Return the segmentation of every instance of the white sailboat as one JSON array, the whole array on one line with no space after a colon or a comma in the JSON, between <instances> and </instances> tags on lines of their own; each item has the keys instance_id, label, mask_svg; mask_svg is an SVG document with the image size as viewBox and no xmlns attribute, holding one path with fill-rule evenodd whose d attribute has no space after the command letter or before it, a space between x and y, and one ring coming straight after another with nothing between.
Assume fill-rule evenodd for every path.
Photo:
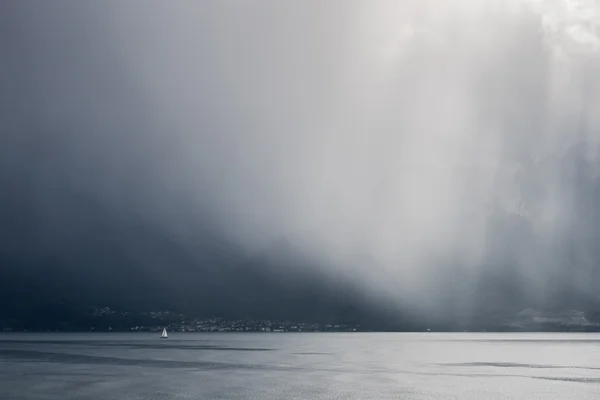
<instances>
[{"instance_id":1,"label":"white sailboat","mask_svg":"<svg viewBox=\"0 0 600 400\"><path fill-rule=\"evenodd\" d=\"M162 335L161 333L161 338L163 338L163 339L168 337L167 333L166 328L163 328Z\"/></svg>"}]
</instances>

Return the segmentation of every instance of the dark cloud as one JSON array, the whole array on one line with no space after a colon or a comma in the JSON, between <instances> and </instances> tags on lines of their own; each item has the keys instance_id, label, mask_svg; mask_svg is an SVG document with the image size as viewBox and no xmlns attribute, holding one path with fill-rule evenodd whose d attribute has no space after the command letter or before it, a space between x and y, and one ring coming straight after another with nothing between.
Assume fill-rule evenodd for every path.
<instances>
[{"instance_id":1,"label":"dark cloud","mask_svg":"<svg viewBox=\"0 0 600 400\"><path fill-rule=\"evenodd\" d=\"M596 307L598 219L598 118L593 114L599 102L598 61L592 2L575 11L554 6L552 2L511 1L497 7L462 0L450 8L436 1L410 2L240 2L166 3L157 1L84 3L64 0L47 3L8 0L0 8L1 135L0 140L0 232L3 272L19 289L10 293L51 301L75 287L74 296L89 297L86 301L138 302L150 305L218 302L210 312L238 309L245 302L245 312L270 314L279 298L289 298L281 307L306 316L320 307L347 314L367 304L468 320L490 310L532 307ZM39 280L53 283L45 291Z\"/></svg>"}]
</instances>

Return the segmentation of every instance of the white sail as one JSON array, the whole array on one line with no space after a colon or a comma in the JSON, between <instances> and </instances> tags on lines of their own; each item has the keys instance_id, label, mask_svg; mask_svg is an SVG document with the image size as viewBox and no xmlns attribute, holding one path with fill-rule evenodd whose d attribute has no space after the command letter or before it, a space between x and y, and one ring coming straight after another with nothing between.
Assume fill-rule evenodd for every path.
<instances>
[{"instance_id":1,"label":"white sail","mask_svg":"<svg viewBox=\"0 0 600 400\"><path fill-rule=\"evenodd\" d=\"M168 337L166 329L167 328L163 328L162 335L161 333L161 338L166 338Z\"/></svg>"}]
</instances>

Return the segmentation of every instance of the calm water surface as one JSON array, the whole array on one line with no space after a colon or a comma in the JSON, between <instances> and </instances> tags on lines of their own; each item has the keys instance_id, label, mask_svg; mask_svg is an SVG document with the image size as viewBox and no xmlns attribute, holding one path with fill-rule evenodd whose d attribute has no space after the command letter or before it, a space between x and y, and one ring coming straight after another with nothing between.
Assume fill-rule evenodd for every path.
<instances>
[{"instance_id":1,"label":"calm water surface","mask_svg":"<svg viewBox=\"0 0 600 400\"><path fill-rule=\"evenodd\" d=\"M49 400L88 399L92 400L165 399L408 399L600 399L600 334L395 334L381 333L323 334L207 334L171 333L169 339L161 340L157 334L111 334L0 334L0 399L5 400L39 399Z\"/></svg>"}]
</instances>

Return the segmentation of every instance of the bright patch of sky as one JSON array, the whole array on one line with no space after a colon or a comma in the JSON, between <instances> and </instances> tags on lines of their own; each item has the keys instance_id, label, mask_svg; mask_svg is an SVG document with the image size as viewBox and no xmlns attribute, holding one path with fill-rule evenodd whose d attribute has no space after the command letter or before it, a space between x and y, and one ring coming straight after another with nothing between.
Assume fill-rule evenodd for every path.
<instances>
[{"instance_id":1,"label":"bright patch of sky","mask_svg":"<svg viewBox=\"0 0 600 400\"><path fill-rule=\"evenodd\" d=\"M532 6L535 12L540 14L542 25L548 41L557 55L563 55L577 53L595 52L600 50L600 0L524 0Z\"/></svg>"}]
</instances>

